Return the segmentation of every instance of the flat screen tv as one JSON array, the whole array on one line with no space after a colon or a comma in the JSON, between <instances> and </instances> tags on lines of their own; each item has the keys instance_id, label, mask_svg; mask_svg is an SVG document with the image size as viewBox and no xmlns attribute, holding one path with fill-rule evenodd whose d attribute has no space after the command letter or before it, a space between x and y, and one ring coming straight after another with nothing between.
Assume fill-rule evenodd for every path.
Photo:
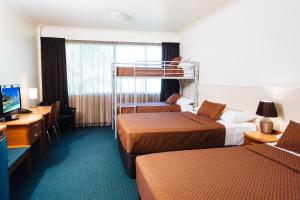
<instances>
[{"instance_id":1,"label":"flat screen tv","mask_svg":"<svg viewBox=\"0 0 300 200\"><path fill-rule=\"evenodd\" d=\"M21 107L21 98L20 89L20 85L3 85L0 87L1 93L1 99L2 99L1 103L1 107L2 115L9 118L10 116L11 118L11 113L20 109Z\"/></svg>"}]
</instances>

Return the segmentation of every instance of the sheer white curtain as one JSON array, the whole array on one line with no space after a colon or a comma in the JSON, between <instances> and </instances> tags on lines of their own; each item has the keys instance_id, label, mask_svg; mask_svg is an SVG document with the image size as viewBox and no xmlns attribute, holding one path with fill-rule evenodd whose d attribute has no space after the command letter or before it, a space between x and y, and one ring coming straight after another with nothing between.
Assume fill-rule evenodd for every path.
<instances>
[{"instance_id":1,"label":"sheer white curtain","mask_svg":"<svg viewBox=\"0 0 300 200\"><path fill-rule=\"evenodd\" d=\"M133 63L137 61L160 61L162 56L161 51L161 44L139 44L121 43L117 43L116 48L116 58L117 62L124 63ZM148 102L159 101L160 97L161 81L160 79L136 79L136 97L137 102ZM134 99L135 84L135 80L131 78L127 79L122 78L124 79L120 79L120 85L123 95L123 102L132 102Z\"/></svg>"},{"instance_id":2,"label":"sheer white curtain","mask_svg":"<svg viewBox=\"0 0 300 200\"><path fill-rule=\"evenodd\" d=\"M144 44L126 43L104 42L87 42L67 41L66 44L67 69L69 97L70 105L77 108L76 117L76 124L82 126L102 126L111 124L111 100L112 82L111 77L112 63L115 59L119 62L152 61L152 60L156 61L161 60L161 46L157 44ZM137 82L137 100L141 102L154 101L159 101L160 91L160 80L156 79L139 79ZM123 80L121 85L124 96L123 95L124 102L133 101L134 84L134 80L127 79Z\"/></svg>"},{"instance_id":3,"label":"sheer white curtain","mask_svg":"<svg viewBox=\"0 0 300 200\"><path fill-rule=\"evenodd\" d=\"M67 69L69 98L70 105L76 107L77 110L76 115L76 123L81 126L98 126L109 125L111 122L111 64L114 59L114 48L113 44L107 44L71 42L67 42L66 45Z\"/></svg>"}]
</instances>

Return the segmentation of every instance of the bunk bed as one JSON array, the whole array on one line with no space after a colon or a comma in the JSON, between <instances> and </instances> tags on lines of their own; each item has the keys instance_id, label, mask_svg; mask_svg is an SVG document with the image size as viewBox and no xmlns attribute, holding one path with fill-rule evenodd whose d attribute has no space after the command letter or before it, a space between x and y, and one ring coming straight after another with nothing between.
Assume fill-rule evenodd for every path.
<instances>
[{"instance_id":1,"label":"bunk bed","mask_svg":"<svg viewBox=\"0 0 300 200\"><path fill-rule=\"evenodd\" d=\"M183 87L183 81L188 80L193 81L195 85L194 96L194 105L197 106L198 99L198 92L199 68L199 63L190 61L181 61L181 56L170 61L139 61L131 63L122 63L116 62L112 63L112 105L112 128L115 129L115 137L117 138L117 114L132 113L159 112L180 112L181 110L179 105L172 104L168 104L164 102L138 102L137 100L136 79L177 79L180 81L181 89L181 94ZM123 79L133 79L135 84L134 85L134 93L133 102L123 102L123 92L120 86Z\"/></svg>"}]
</instances>

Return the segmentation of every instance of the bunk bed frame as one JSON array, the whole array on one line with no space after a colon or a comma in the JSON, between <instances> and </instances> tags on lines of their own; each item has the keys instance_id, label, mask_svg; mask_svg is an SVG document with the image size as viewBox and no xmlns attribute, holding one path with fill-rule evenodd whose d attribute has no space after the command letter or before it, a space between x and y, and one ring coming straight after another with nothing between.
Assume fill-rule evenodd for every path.
<instances>
[{"instance_id":1,"label":"bunk bed frame","mask_svg":"<svg viewBox=\"0 0 300 200\"><path fill-rule=\"evenodd\" d=\"M183 85L184 80L194 81L194 106L197 106L198 102L198 96L199 74L199 63L194 61L138 61L131 63L123 63L113 62L112 65L112 127L115 131L115 138L117 138L117 115L122 113L122 91L121 87L118 87L120 83L121 85L122 79L134 79L134 98L133 105L134 113L136 113L136 107L137 101L136 92L136 79L178 79L180 83L180 93L182 94L184 83ZM123 69L125 71L120 71Z\"/></svg>"}]
</instances>

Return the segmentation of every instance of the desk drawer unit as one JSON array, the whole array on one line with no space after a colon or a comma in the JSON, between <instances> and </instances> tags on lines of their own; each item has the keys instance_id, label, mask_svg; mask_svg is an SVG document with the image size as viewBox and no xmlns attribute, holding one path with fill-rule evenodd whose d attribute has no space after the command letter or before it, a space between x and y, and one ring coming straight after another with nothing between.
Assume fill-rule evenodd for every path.
<instances>
[{"instance_id":1,"label":"desk drawer unit","mask_svg":"<svg viewBox=\"0 0 300 200\"><path fill-rule=\"evenodd\" d=\"M8 144L10 146L17 146L32 145L41 135L43 131L43 120L39 120L29 125L11 126L9 126L7 130L6 129Z\"/></svg>"},{"instance_id":2,"label":"desk drawer unit","mask_svg":"<svg viewBox=\"0 0 300 200\"><path fill-rule=\"evenodd\" d=\"M43 124L41 119L40 121L34 123L29 126L29 143L31 144L35 142L41 135L43 131L43 126L42 128Z\"/></svg>"}]
</instances>

